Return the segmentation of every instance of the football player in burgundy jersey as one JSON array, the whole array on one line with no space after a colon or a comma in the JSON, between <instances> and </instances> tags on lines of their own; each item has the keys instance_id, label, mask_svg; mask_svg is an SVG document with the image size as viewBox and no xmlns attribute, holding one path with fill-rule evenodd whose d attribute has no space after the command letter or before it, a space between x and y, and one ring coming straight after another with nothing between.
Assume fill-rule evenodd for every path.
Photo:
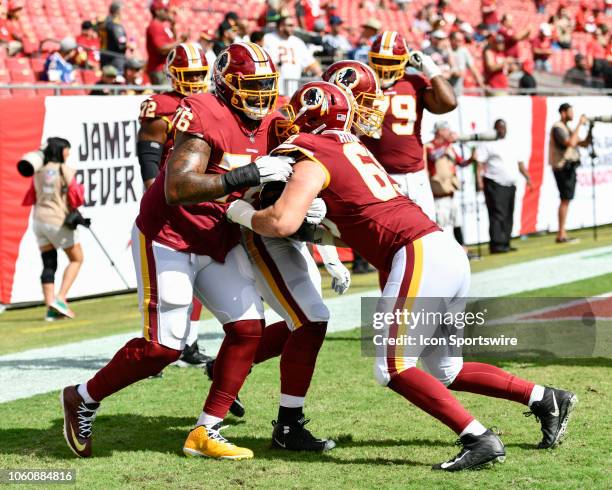
<instances>
[{"instance_id":1,"label":"football player in burgundy jersey","mask_svg":"<svg viewBox=\"0 0 612 490\"><path fill-rule=\"evenodd\" d=\"M132 249L138 280L139 303L143 314L143 337L132 339L116 353L112 360L87 382L64 388L61 397L64 413L64 436L71 450L80 457L90 457L92 425L100 403L103 399L137 381L158 373L166 366L179 358L189 334L189 319L194 293L223 325L226 334L216 359L214 378L202 412L183 447L185 455L229 459L253 458L252 450L230 444L219 432L221 423L251 368L264 326L263 308L246 253L239 244L239 229L226 221L225 214L228 199L241 196L244 189L270 181L285 181L291 173L290 158L267 156L272 115L278 91L278 73L269 56L257 44L237 43L229 46L217 58L213 72L216 94L196 94L183 99L173 121L176 131L174 148L165 166L143 198L132 236Z\"/></svg>"},{"instance_id":2,"label":"football player in burgundy jersey","mask_svg":"<svg viewBox=\"0 0 612 490\"><path fill-rule=\"evenodd\" d=\"M435 209L433 197L424 161L424 151L421 135L421 125L424 108L437 115L452 111L457 104L453 90L431 58L418 51L409 51L402 35L394 31L385 31L376 38L369 53L369 65L377 72L383 89L384 101L380 107L385 114L382 130L372 137L365 137L361 139L376 158L399 185L402 193L416 202L431 219L435 221ZM385 274L379 271L379 280L381 289L386 281ZM406 73L407 64L423 74Z\"/></svg>"},{"instance_id":3,"label":"football player in burgundy jersey","mask_svg":"<svg viewBox=\"0 0 612 490\"><path fill-rule=\"evenodd\" d=\"M186 96L207 91L209 69L204 51L199 43L187 42L179 45L170 51L167 57L165 71L172 83L173 90L163 93L155 94L142 102L139 117L140 127L137 138L137 153L145 189L151 187L161 167L165 162L174 140L174 134L172 120L181 100ZM197 338L202 305L195 297L191 317L190 336L187 341L181 357L175 364L182 367L203 365L212 359L199 350ZM231 411L237 415L243 415L236 407Z\"/></svg>"},{"instance_id":4,"label":"football player in burgundy jersey","mask_svg":"<svg viewBox=\"0 0 612 490\"><path fill-rule=\"evenodd\" d=\"M374 40L369 55L369 64L377 74L383 89L384 101L379 107L383 110L385 116L381 132L373 137L365 137L361 139L376 158L400 186L401 192L416 202L431 219L435 219L434 203L424 163L423 148L421 137L421 125L424 108L438 115L452 111L457 104L452 87L441 75L441 71L429 56L417 51L410 52L402 35L394 31L385 31ZM424 74L412 74L405 72L408 64Z\"/></svg>"},{"instance_id":5,"label":"football player in burgundy jersey","mask_svg":"<svg viewBox=\"0 0 612 490\"><path fill-rule=\"evenodd\" d=\"M382 313L411 310L418 311L425 298L452 298L446 302L438 301L438 313L461 312L469 289L470 273L468 259L460 246L448 233L444 233L415 203L399 192L397 186L365 146L349 131L354 114L354 102L336 86L325 82L311 82L302 87L291 99L294 124L299 131L271 153L290 155L296 160L293 173L277 202L258 212L243 200L236 201L227 209L228 218L265 236L280 237L292 235L300 228L313 197L320 196L327 205L326 225L335 237L355 249L388 276L379 305ZM569 415L577 401L574 393L535 384L512 375L492 365L464 361L457 353L450 354L445 347L424 350L425 344L399 341L404 337L415 338L400 321L392 320L382 328L384 342L376 345L375 375L378 382L388 387L445 424L459 435L463 448L457 456L446 462L434 465L436 470L459 471L505 461L505 449L500 439L472 416L452 394L450 390L464 391L511 400L528 405L541 422L543 438L538 447L553 448L565 434ZM432 335L432 329L426 330L417 324L418 331ZM415 367L420 357L425 370Z\"/></svg>"}]
</instances>

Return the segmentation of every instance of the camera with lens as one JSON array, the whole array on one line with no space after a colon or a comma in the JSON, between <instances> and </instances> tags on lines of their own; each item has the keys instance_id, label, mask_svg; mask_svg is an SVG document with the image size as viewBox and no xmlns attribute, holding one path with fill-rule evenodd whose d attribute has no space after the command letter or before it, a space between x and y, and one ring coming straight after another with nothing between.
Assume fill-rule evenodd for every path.
<instances>
[{"instance_id":1,"label":"camera with lens","mask_svg":"<svg viewBox=\"0 0 612 490\"><path fill-rule=\"evenodd\" d=\"M20 174L24 177L30 177L34 175L43 165L45 160L45 156L42 149L38 149L40 150L31 151L23 155L17 164L17 169Z\"/></svg>"}]
</instances>

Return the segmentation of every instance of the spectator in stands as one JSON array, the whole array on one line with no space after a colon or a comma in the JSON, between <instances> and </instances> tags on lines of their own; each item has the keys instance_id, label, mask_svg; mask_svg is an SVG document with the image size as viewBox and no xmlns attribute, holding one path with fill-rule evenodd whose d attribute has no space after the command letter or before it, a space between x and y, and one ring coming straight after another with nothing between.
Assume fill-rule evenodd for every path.
<instances>
[{"instance_id":1,"label":"spectator in stands","mask_svg":"<svg viewBox=\"0 0 612 490\"><path fill-rule=\"evenodd\" d=\"M248 24L245 20L240 18L236 12L230 11L225 14L224 21L228 23L236 33L235 37L234 42L249 42L248 28Z\"/></svg>"},{"instance_id":2,"label":"spectator in stands","mask_svg":"<svg viewBox=\"0 0 612 490\"><path fill-rule=\"evenodd\" d=\"M430 45L423 50L423 53L430 56L433 60L441 69L443 77L449 81L457 69L454 64L451 51L451 46L448 37L444 31L440 29L438 29L431 34L430 41Z\"/></svg>"},{"instance_id":3,"label":"spectator in stands","mask_svg":"<svg viewBox=\"0 0 612 490\"><path fill-rule=\"evenodd\" d=\"M152 84L157 85L162 85L167 82L164 68L167 55L178 43L175 35L173 18L169 6L169 0L154 0L151 6L151 12L153 17L146 31L146 46L148 59L147 68L147 73Z\"/></svg>"},{"instance_id":4,"label":"spectator in stands","mask_svg":"<svg viewBox=\"0 0 612 490\"><path fill-rule=\"evenodd\" d=\"M565 83L577 85L584 87L592 87L592 80L590 71L588 68L587 60L586 56L578 52L574 57L574 66L567 71L564 76L563 81Z\"/></svg>"},{"instance_id":5,"label":"spectator in stands","mask_svg":"<svg viewBox=\"0 0 612 490\"><path fill-rule=\"evenodd\" d=\"M456 17L455 13L451 9L449 0L438 0L436 10L438 17L442 20L448 25L452 25L455 21Z\"/></svg>"},{"instance_id":6,"label":"spectator in stands","mask_svg":"<svg viewBox=\"0 0 612 490\"><path fill-rule=\"evenodd\" d=\"M209 30L204 30L200 32L199 41L203 48L208 65L210 68L207 76L210 78L212 73L212 67L215 61L216 57L213 49L215 40L213 33Z\"/></svg>"},{"instance_id":7,"label":"spectator in stands","mask_svg":"<svg viewBox=\"0 0 612 490\"><path fill-rule=\"evenodd\" d=\"M488 31L493 32L497 31L499 27L499 22L497 14L497 4L496 0L481 0L481 5L482 23Z\"/></svg>"},{"instance_id":8,"label":"spectator in stands","mask_svg":"<svg viewBox=\"0 0 612 490\"><path fill-rule=\"evenodd\" d=\"M349 58L366 63L368 62L368 54L372 43L382 28L382 23L378 20L374 18L370 18L361 26L362 30L354 50L349 53Z\"/></svg>"},{"instance_id":9,"label":"spectator in stands","mask_svg":"<svg viewBox=\"0 0 612 490\"><path fill-rule=\"evenodd\" d=\"M507 76L511 69L512 62L505 56L505 41L503 36L492 34L489 42L484 50L484 73L485 83L491 90L491 95L500 95L505 94L509 86L508 80Z\"/></svg>"},{"instance_id":10,"label":"spectator in stands","mask_svg":"<svg viewBox=\"0 0 612 490\"><path fill-rule=\"evenodd\" d=\"M264 39L265 33L262 31L255 31L251 33L250 37L250 41L254 43L263 48L264 44Z\"/></svg>"},{"instance_id":11,"label":"spectator in stands","mask_svg":"<svg viewBox=\"0 0 612 490\"><path fill-rule=\"evenodd\" d=\"M424 33L431 32L432 28L431 24L428 22L425 9L422 9L418 11L412 24L412 28L417 31L420 31Z\"/></svg>"},{"instance_id":12,"label":"spectator in stands","mask_svg":"<svg viewBox=\"0 0 612 490\"><path fill-rule=\"evenodd\" d=\"M579 134L582 126L588 124L588 119L583 113L580 117L578 124L573 130L567 124L573 120L573 107L567 103L562 103L559 108L560 120L554 123L550 131L549 144L549 163L552 167L560 198L560 203L558 213L558 229L556 243L563 243L573 242L577 240L567 237L566 222L570 202L574 197L576 182L576 168L580 163L580 155L577 147L587 147L592 141L591 127L585 139L581 139Z\"/></svg>"},{"instance_id":13,"label":"spectator in stands","mask_svg":"<svg viewBox=\"0 0 612 490\"><path fill-rule=\"evenodd\" d=\"M477 170L477 177L478 187L484 190L485 199L489 216L489 233L490 237L489 248L491 253L505 253L517 250L509 245L512 231L516 188L516 184L519 178L519 172L525 178L527 186L531 189L532 185L529 174L523 162L515 157L517 150L515 141L506 138L507 128L504 120L498 118L493 125L497 136L496 140L478 145L476 153L476 159L479 163Z\"/></svg>"},{"instance_id":14,"label":"spectator in stands","mask_svg":"<svg viewBox=\"0 0 612 490\"><path fill-rule=\"evenodd\" d=\"M533 77L534 64L532 60L528 59L523 61L522 66L522 75L519 81L519 89L524 89L519 91L519 94L524 95L530 95L533 93L532 90L537 88L537 82L534 76ZM523 90L525 89L530 89L528 90Z\"/></svg>"},{"instance_id":15,"label":"spectator in stands","mask_svg":"<svg viewBox=\"0 0 612 490\"><path fill-rule=\"evenodd\" d=\"M277 24L277 28L275 32L264 35L264 49L269 53L279 72L279 95L290 95L297 89L298 81L304 72L311 76L320 77L322 73L321 67L308 49L303 41L294 35L296 24L295 20L290 17L282 17Z\"/></svg>"},{"instance_id":16,"label":"spectator in stands","mask_svg":"<svg viewBox=\"0 0 612 490\"><path fill-rule=\"evenodd\" d=\"M0 46L4 44L7 48L7 52L8 56L14 56L22 52L24 47L23 40L23 35L19 23L17 22L19 13L22 8L20 5L12 10L2 2L0 2Z\"/></svg>"},{"instance_id":17,"label":"spectator in stands","mask_svg":"<svg viewBox=\"0 0 612 490\"><path fill-rule=\"evenodd\" d=\"M99 66L100 60L100 41L93 23L89 20L85 20L81 26L81 34L76 39L79 52L79 67L86 69L93 69Z\"/></svg>"},{"instance_id":18,"label":"spectator in stands","mask_svg":"<svg viewBox=\"0 0 612 490\"><path fill-rule=\"evenodd\" d=\"M44 68L43 79L50 82L71 83L75 82L74 68L72 63L77 52L77 45L75 39L71 37L65 37L60 43L59 50L49 55L45 62Z\"/></svg>"},{"instance_id":19,"label":"spectator in stands","mask_svg":"<svg viewBox=\"0 0 612 490\"><path fill-rule=\"evenodd\" d=\"M123 73L125 62L125 55L128 44L127 34L121 22L121 9L122 5L120 1L115 0L111 4L109 10L109 14L100 27L99 31L101 48L100 63L102 67L110 64L116 67L119 73Z\"/></svg>"},{"instance_id":20,"label":"spectator in stands","mask_svg":"<svg viewBox=\"0 0 612 490\"><path fill-rule=\"evenodd\" d=\"M573 22L566 7L561 5L560 5L558 10L553 19L554 28L556 32L556 42L561 49L571 49L572 35L574 27Z\"/></svg>"},{"instance_id":21,"label":"spectator in stands","mask_svg":"<svg viewBox=\"0 0 612 490\"><path fill-rule=\"evenodd\" d=\"M412 3L412 0L394 0L394 3L398 6L399 10L404 11L405 11L409 4Z\"/></svg>"},{"instance_id":22,"label":"spectator in stands","mask_svg":"<svg viewBox=\"0 0 612 490\"><path fill-rule=\"evenodd\" d=\"M467 70L469 70L479 88L484 89L485 87L483 79L476 67L472 56L465 44L465 38L463 32L459 31L455 31L450 34L451 56L454 67L450 80L456 95L463 95L464 81Z\"/></svg>"},{"instance_id":23,"label":"spectator in stands","mask_svg":"<svg viewBox=\"0 0 612 490\"><path fill-rule=\"evenodd\" d=\"M536 70L541 71L552 72L552 65L550 61L550 58L552 54L552 28L550 24L546 23L542 23L540 26L538 35L532 40L532 51Z\"/></svg>"},{"instance_id":24,"label":"spectator in stands","mask_svg":"<svg viewBox=\"0 0 612 490\"><path fill-rule=\"evenodd\" d=\"M322 14L319 0L297 0L295 3L295 12L298 24L301 29L307 31L314 31L314 24L318 17Z\"/></svg>"},{"instance_id":25,"label":"spectator in stands","mask_svg":"<svg viewBox=\"0 0 612 490\"><path fill-rule=\"evenodd\" d=\"M508 57L519 59L519 42L520 42L528 38L531 34L531 28L526 28L519 32L514 29L514 18L512 14L506 13L502 15L501 21L501 25L498 32L500 34L504 37L506 53Z\"/></svg>"},{"instance_id":26,"label":"spectator in stands","mask_svg":"<svg viewBox=\"0 0 612 490\"><path fill-rule=\"evenodd\" d=\"M580 4L579 8L575 15L575 32L586 32L587 19L589 12L589 6L588 2L583 0Z\"/></svg>"},{"instance_id":27,"label":"spectator in stands","mask_svg":"<svg viewBox=\"0 0 612 490\"><path fill-rule=\"evenodd\" d=\"M324 48L328 47L336 56L343 57L350 51L352 50L352 46L347 37L342 32L342 26L343 22L341 18L337 16L333 16L329 19L330 33L323 36L322 40Z\"/></svg>"},{"instance_id":28,"label":"spectator in stands","mask_svg":"<svg viewBox=\"0 0 612 490\"><path fill-rule=\"evenodd\" d=\"M102 75L100 80L95 85L120 85L124 79L118 79L119 75L118 71L116 67L112 65L107 65L102 68ZM118 94L118 91L110 88L104 88L100 87L92 90L89 95L111 95ZM126 66L127 68L127 61Z\"/></svg>"},{"instance_id":29,"label":"spectator in stands","mask_svg":"<svg viewBox=\"0 0 612 490\"><path fill-rule=\"evenodd\" d=\"M27 205L34 204L33 221L33 229L41 254L43 266L41 280L45 303L47 307L46 320L51 321L64 317L74 318L74 313L68 306L67 297L69 290L77 276L83 261L83 255L78 232L66 226L65 221L69 214L84 204L82 185L78 184L75 178L76 170L66 165L70 150L71 144L63 138L52 137L47 139L47 143L43 151L44 157L42 166L34 173L32 186L22 204ZM55 294L55 276L57 269L57 249L62 249L67 256L69 263L64 272L59 292Z\"/></svg>"},{"instance_id":30,"label":"spectator in stands","mask_svg":"<svg viewBox=\"0 0 612 490\"><path fill-rule=\"evenodd\" d=\"M288 0L267 0L266 5L256 24L266 32L270 32L274 30L277 22L282 17L289 16L288 5Z\"/></svg>"},{"instance_id":31,"label":"spectator in stands","mask_svg":"<svg viewBox=\"0 0 612 490\"><path fill-rule=\"evenodd\" d=\"M146 63L142 60L134 58L129 58L126 63L124 77L126 85L141 86L146 86L148 83L144 69ZM141 94L147 92L146 89L139 90L135 89L131 89L121 92L127 95Z\"/></svg>"},{"instance_id":32,"label":"spectator in stands","mask_svg":"<svg viewBox=\"0 0 612 490\"><path fill-rule=\"evenodd\" d=\"M213 48L214 54L217 55L224 49L235 41L236 37L236 32L232 26L229 22L224 21L219 25L218 30L218 35L217 39L214 43Z\"/></svg>"},{"instance_id":33,"label":"spectator in stands","mask_svg":"<svg viewBox=\"0 0 612 490\"><path fill-rule=\"evenodd\" d=\"M591 75L595 78L601 78L607 65L606 54L606 50L608 43L608 28L604 25L600 25L591 36L591 37L587 45L587 53L588 63L591 68Z\"/></svg>"}]
</instances>

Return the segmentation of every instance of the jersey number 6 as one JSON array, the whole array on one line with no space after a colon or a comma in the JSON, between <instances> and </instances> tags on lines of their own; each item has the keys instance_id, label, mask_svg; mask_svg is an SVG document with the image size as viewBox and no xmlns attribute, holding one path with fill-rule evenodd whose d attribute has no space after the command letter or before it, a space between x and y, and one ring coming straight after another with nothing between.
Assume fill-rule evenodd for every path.
<instances>
[{"instance_id":1,"label":"jersey number 6","mask_svg":"<svg viewBox=\"0 0 612 490\"><path fill-rule=\"evenodd\" d=\"M380 165L372 156L367 149L357 142L348 143L343 146L344 155L359 173L362 179L374 196L382 201L387 201L396 197L399 195L394 185L385 171Z\"/></svg>"}]
</instances>

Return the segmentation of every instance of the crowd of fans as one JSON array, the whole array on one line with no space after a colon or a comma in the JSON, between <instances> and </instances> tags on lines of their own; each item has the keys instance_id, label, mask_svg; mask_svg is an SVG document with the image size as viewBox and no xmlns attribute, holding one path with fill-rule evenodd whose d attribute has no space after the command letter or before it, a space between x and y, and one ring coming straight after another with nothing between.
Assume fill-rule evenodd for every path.
<instances>
[{"instance_id":1,"label":"crowd of fans","mask_svg":"<svg viewBox=\"0 0 612 490\"><path fill-rule=\"evenodd\" d=\"M345 25L333 0L324 3L317 0L266 0L260 12L244 17L235 12L227 12L216 30L177 32L175 18L191 6L171 0L153 0L150 5L152 18L146 30L146 57L138 52L131 36L138 34L126 32L121 19L122 3L113 1L105 18L85 20L78 35L62 39L51 53L47 53L40 80L70 84L81 80L92 81L92 76L75 78L76 70L94 72L100 84L158 85L166 83L164 64L167 53L181 41L197 40L204 46L210 64L223 48L232 42L250 40L272 52L281 72L281 79L290 80L321 74L321 66L344 57L366 62L370 44L383 27L376 14L380 9L394 8L403 10L411 8L411 0L360 1L360 6L373 14L359 29ZM481 22L474 26L455 15L450 0L437 0L416 11L412 29L422 40L422 45L409 47L422 50L433 57L458 94L464 93L466 82L488 94L505 93L512 83L523 89L536 88L535 72L552 72L551 56L555 50L575 50L575 65L563 77L563 82L588 87L611 87L612 40L607 21L612 13L612 0L581 2L577 12L571 14L564 0L559 3L556 13L537 27L516 28L513 14L500 12L495 0L480 0ZM27 40L19 28L19 17L24 5L18 0L0 0L0 56L26 56L24 48ZM578 52L574 44L575 32L588 38L585 49ZM293 48L290 60L285 50L278 51L279 40L289 42ZM537 11L544 12L545 2L535 0ZM281 92L289 92L292 86L281 86ZM112 93L101 88L94 93Z\"/></svg>"}]
</instances>

